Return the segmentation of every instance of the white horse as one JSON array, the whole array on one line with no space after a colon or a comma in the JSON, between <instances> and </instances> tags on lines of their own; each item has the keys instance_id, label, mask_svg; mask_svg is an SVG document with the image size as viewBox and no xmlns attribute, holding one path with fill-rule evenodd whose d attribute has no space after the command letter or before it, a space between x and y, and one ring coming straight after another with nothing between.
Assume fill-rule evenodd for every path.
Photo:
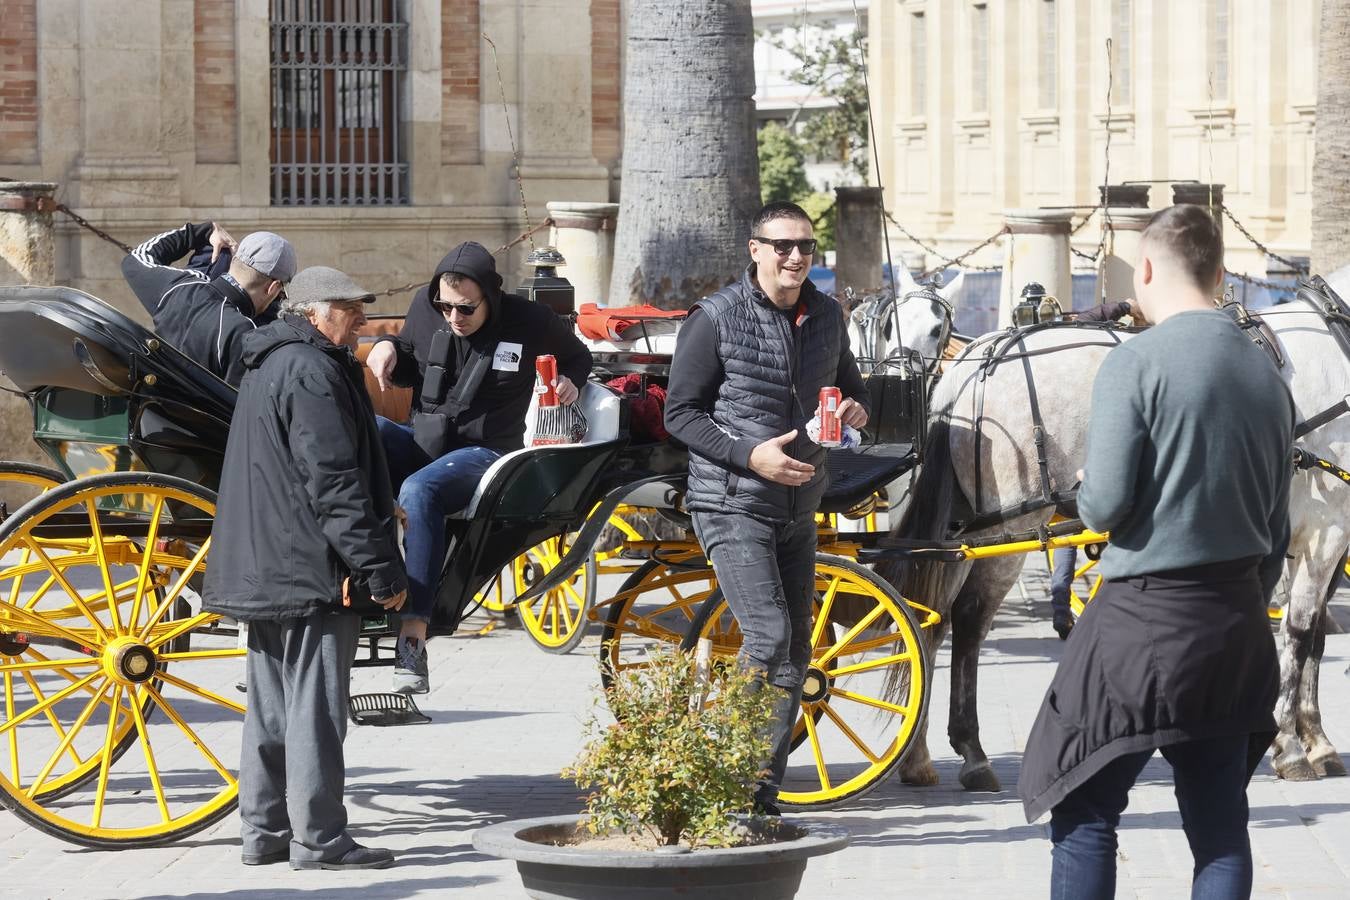
<instances>
[{"instance_id":1,"label":"white horse","mask_svg":"<svg viewBox=\"0 0 1350 900\"><path fill-rule=\"evenodd\" d=\"M917 283L908 270L902 267L895 271L898 277L895 296L888 290L858 299L849 311L848 332L851 347L864 374L881 370L904 350L919 354L926 362L936 360L951 331L954 307L964 281L964 272L960 272L946 285L937 286Z\"/></svg>"},{"instance_id":2,"label":"white horse","mask_svg":"<svg viewBox=\"0 0 1350 900\"><path fill-rule=\"evenodd\" d=\"M1129 334L1097 328L1050 328L1031 330L1002 362L989 366L984 352L1003 332L983 336L967 348L942 377L932 395L930 432L922 469L906 514L892 529L902 536L926 541L947 537L951 522L1004 509L1003 521L970 527L964 537L974 538L1047 525L1056 507L1041 498L1070 488L1083 461L1092 382L1106 353ZM1301 779L1345 773L1339 757L1322 729L1317 701L1317 668L1322 652L1327 594L1350 539L1350 487L1321 472L1298 472L1291 490L1292 538L1285 590L1288 596L1277 719L1281 728L1273 764L1282 778ZM969 790L999 790L999 783L980 744L976 703L978 650L1004 597L1014 585L1026 559L1021 555L958 563L919 561L878 565L878 572L899 586L903 595L933 607L944 617L940 626L929 630L930 664L949 626L953 634L949 741L963 759L959 780ZM1301 300L1264 312L1284 360L1283 372L1304 421L1350 395L1350 361L1331 335L1316 302ZM1303 437L1299 444L1321 457L1350 466L1350 415L1346 413ZM915 784L936 784L937 777L927 750L926 727L901 769L902 779ZM1038 450L1030 384L1036 392L1044 441Z\"/></svg>"}]
</instances>

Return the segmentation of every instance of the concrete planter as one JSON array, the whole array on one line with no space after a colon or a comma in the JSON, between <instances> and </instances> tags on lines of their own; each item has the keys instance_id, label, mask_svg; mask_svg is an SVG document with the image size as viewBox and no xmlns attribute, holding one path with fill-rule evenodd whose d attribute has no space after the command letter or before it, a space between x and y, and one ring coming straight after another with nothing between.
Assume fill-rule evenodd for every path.
<instances>
[{"instance_id":1,"label":"concrete planter","mask_svg":"<svg viewBox=\"0 0 1350 900\"><path fill-rule=\"evenodd\" d=\"M849 841L847 830L831 824L794 819L785 821L782 826L791 836L773 843L734 848L702 849L690 852L587 850L584 845L556 845L577 835L579 821L575 814L504 822L477 831L472 841L476 849L498 857L515 860L527 895L538 900L615 900L698 897L702 900L785 900L796 895L808 858L842 849Z\"/></svg>"}]
</instances>

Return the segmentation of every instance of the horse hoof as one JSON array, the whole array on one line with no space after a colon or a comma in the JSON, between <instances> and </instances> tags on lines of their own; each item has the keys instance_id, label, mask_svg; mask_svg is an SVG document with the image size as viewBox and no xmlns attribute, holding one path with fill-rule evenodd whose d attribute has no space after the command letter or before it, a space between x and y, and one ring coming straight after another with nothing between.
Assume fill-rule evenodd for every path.
<instances>
[{"instance_id":1,"label":"horse hoof","mask_svg":"<svg viewBox=\"0 0 1350 900\"><path fill-rule=\"evenodd\" d=\"M984 762L968 770L963 769L960 775L960 781L964 789L971 792L1001 792L1001 783L988 762Z\"/></svg>"},{"instance_id":2,"label":"horse hoof","mask_svg":"<svg viewBox=\"0 0 1350 900\"><path fill-rule=\"evenodd\" d=\"M934 786L939 784L939 776L930 762L912 769L901 769L901 779L903 783L918 786Z\"/></svg>"},{"instance_id":3,"label":"horse hoof","mask_svg":"<svg viewBox=\"0 0 1350 900\"><path fill-rule=\"evenodd\" d=\"M1347 770L1345 765L1338 754L1334 751L1319 757L1311 758L1309 762L1315 774L1322 777L1343 777L1347 775Z\"/></svg>"},{"instance_id":4,"label":"horse hoof","mask_svg":"<svg viewBox=\"0 0 1350 900\"><path fill-rule=\"evenodd\" d=\"M1276 759L1272 764L1278 777L1285 780L1297 782L1317 780L1318 776L1311 763L1304 756L1291 760L1281 761Z\"/></svg>"}]
</instances>

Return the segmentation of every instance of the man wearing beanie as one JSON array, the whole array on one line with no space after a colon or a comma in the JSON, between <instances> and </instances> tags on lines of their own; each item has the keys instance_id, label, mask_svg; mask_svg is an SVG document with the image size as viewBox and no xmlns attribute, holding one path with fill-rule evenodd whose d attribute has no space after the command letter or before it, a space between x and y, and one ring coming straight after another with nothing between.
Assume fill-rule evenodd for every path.
<instances>
[{"instance_id":1,"label":"man wearing beanie","mask_svg":"<svg viewBox=\"0 0 1350 900\"><path fill-rule=\"evenodd\" d=\"M413 388L412 421L406 425L380 419L380 430L400 507L406 512L405 548L410 594L397 644L394 690L409 693L429 691L426 640L446 551L444 527L445 517L466 507L481 477L499 456L523 446L526 413L535 384L535 358L543 354L557 357L559 377L556 389L561 403L573 404L592 367L591 354L566 321L547 308L503 291L492 254L475 241L455 246L441 261L428 285L415 295L399 337L385 336L371 350L366 363L383 390L392 385ZM452 631L460 610L446 610L437 617L437 625Z\"/></svg>"},{"instance_id":2,"label":"man wearing beanie","mask_svg":"<svg viewBox=\"0 0 1350 900\"><path fill-rule=\"evenodd\" d=\"M186 225L148 239L124 258L122 266L124 277L152 317L156 332L188 356L236 388L244 373L242 347L244 338L269 320L269 309L298 269L295 251L287 239L268 231L253 232L238 243L215 222ZM195 268L177 268L170 264L190 253L203 257L209 251L212 264L224 253L232 254L227 270L213 278Z\"/></svg>"}]
</instances>

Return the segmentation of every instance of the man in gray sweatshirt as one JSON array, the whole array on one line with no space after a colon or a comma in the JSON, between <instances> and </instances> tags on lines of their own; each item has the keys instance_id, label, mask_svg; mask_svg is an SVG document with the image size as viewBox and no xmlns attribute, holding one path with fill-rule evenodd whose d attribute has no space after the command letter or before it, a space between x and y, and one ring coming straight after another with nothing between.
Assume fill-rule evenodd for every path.
<instances>
[{"instance_id":1,"label":"man in gray sweatshirt","mask_svg":"<svg viewBox=\"0 0 1350 900\"><path fill-rule=\"evenodd\" d=\"M1107 580L1074 629L1028 741L1018 788L1029 822L1051 811L1054 898L1114 897L1116 831L1130 788L1156 749L1171 764L1183 825L1193 854L1196 896L1249 897L1253 869L1247 833L1246 783L1276 731L1272 713L1278 686L1278 660L1265 608L1280 575L1289 538L1288 505L1295 410L1288 390L1272 362L1211 300L1222 280L1223 239L1216 223L1202 207L1182 205L1157 213L1143 233L1134 286L1143 314L1156 326L1110 352L1095 378L1079 512L1086 526L1111 534L1099 568Z\"/></svg>"}]
</instances>

